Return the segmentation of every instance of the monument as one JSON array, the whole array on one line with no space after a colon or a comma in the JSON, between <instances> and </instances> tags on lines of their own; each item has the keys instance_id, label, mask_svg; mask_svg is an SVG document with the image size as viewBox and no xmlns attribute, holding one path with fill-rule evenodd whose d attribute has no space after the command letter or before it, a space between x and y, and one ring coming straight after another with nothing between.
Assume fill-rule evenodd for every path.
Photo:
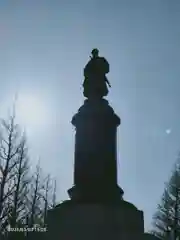
<instances>
[{"instance_id":1,"label":"monument","mask_svg":"<svg viewBox=\"0 0 180 240\"><path fill-rule=\"evenodd\" d=\"M144 227L143 212L137 209L133 204L128 202L123 199L123 191L117 182L117 152L116 147L117 129L121 122L120 118L116 115L113 109L104 97L108 95L108 88L110 84L106 76L109 71L109 64L105 58L99 56L99 50L93 49L91 58L84 69L83 93L85 98L84 104L79 109L72 119L72 123L75 127L75 143L74 166L74 185L68 191L70 200L65 201L49 211L47 226L48 230L47 239L77 240L116 239L128 240L133 238L138 239L142 239L144 235Z\"/></svg>"}]
</instances>

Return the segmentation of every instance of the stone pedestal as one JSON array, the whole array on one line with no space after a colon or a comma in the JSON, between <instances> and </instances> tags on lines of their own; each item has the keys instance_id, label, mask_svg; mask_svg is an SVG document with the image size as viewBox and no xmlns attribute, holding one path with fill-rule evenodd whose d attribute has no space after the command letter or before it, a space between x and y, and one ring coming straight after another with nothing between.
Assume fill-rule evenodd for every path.
<instances>
[{"instance_id":1,"label":"stone pedestal","mask_svg":"<svg viewBox=\"0 0 180 240\"><path fill-rule=\"evenodd\" d=\"M103 99L96 99L92 100L86 100L72 120L72 123L75 127L76 132L75 141L74 183L74 185L68 192L71 199L59 205L55 209L48 211L48 220L47 225L48 231L46 235L47 239L76 240L104 240L119 239L123 240L142 239L144 235L144 229L143 212L138 210L134 205L123 200L123 190L117 185L117 165L116 138L117 128L120 124L120 119L109 105L107 100Z\"/></svg>"},{"instance_id":2,"label":"stone pedestal","mask_svg":"<svg viewBox=\"0 0 180 240\"><path fill-rule=\"evenodd\" d=\"M77 114L75 114L72 120L72 123L75 127L76 132L75 139L74 185L74 187L68 191L71 199L78 199L97 201L111 198L111 200L120 199L123 194L123 190L117 186L117 161L116 140L117 128L120 124L120 118L115 114L113 109L109 105L108 101L104 99L94 99L90 100L86 100L79 110Z\"/></svg>"},{"instance_id":3,"label":"stone pedestal","mask_svg":"<svg viewBox=\"0 0 180 240\"><path fill-rule=\"evenodd\" d=\"M48 231L46 235L48 239L75 240L96 240L117 239L126 240L143 238L144 230L143 212L138 210L134 205L123 200L123 190L117 185L117 165L116 138L117 128L120 124L120 119L109 105L107 100L103 99L85 100L83 107L82 105L77 114L73 117L72 122L76 129L75 144L74 180L74 186L68 192L71 199L59 205L55 209L48 211L48 220L47 225Z\"/></svg>"},{"instance_id":4,"label":"stone pedestal","mask_svg":"<svg viewBox=\"0 0 180 240\"><path fill-rule=\"evenodd\" d=\"M138 210L134 205L128 202L122 200L117 204L86 204L74 202L70 200L63 203L58 206L53 210L49 211L48 220L48 231L46 235L47 239L76 240L113 240L120 239L122 240L143 239L144 229L143 212Z\"/></svg>"}]
</instances>

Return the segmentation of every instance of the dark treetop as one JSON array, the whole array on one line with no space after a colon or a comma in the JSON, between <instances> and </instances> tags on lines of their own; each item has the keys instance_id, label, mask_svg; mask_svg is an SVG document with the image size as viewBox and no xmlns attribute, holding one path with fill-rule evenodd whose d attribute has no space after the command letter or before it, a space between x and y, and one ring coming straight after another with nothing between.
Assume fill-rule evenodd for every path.
<instances>
[{"instance_id":1,"label":"dark treetop","mask_svg":"<svg viewBox=\"0 0 180 240\"><path fill-rule=\"evenodd\" d=\"M109 64L105 58L103 57L99 57L99 53L98 49L93 49L91 53L92 53L91 59L87 64L84 69L84 81L83 85L84 91L83 93L86 98L91 99L100 99L104 97L105 96L107 96L108 92L107 83L110 88L111 86L107 78L106 79L106 75L109 71Z\"/></svg>"}]
</instances>

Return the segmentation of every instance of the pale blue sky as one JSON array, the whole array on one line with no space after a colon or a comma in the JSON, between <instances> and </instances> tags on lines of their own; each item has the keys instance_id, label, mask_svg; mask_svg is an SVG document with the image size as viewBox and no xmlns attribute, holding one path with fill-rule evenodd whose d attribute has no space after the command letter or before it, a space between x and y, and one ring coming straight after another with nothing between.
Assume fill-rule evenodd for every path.
<instances>
[{"instance_id":1,"label":"pale blue sky","mask_svg":"<svg viewBox=\"0 0 180 240\"><path fill-rule=\"evenodd\" d=\"M72 116L83 102L83 98L81 85L83 80L83 68L89 59L90 51L95 47L99 48L101 55L107 58L110 64L110 71L108 78L112 85L108 99L122 120L118 135L118 159L119 183L125 192L125 198L144 211L145 225L147 229L150 225L152 215L160 198L164 185L170 173L180 147L180 112L178 108L180 101L180 66L180 0L132 0L90 1L20 0L0 0L0 111L3 115L11 105L14 96L16 92L22 97L21 104L27 102L26 97L37 99L42 107L46 107L45 115L37 113L37 119L41 119L43 124L36 125L30 121L36 106L29 110L31 116L28 122L30 151L34 164L41 156L41 162L45 170L57 178L59 199L67 199L66 190L72 186L74 139L74 130L70 123ZM172 130L170 134L166 134L166 128ZM24 116L28 111L24 111Z\"/></svg>"}]
</instances>

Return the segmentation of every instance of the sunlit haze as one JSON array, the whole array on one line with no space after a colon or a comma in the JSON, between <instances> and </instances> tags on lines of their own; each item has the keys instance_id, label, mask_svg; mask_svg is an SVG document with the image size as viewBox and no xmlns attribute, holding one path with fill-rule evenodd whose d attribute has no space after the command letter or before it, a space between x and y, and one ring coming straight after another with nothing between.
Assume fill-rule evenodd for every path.
<instances>
[{"instance_id":1,"label":"sunlit haze","mask_svg":"<svg viewBox=\"0 0 180 240\"><path fill-rule=\"evenodd\" d=\"M32 94L33 95L19 95L15 103L17 119L17 122L26 129L29 129L29 131L34 131L38 128L46 128L47 121L49 120L48 117L48 109L46 105L45 104L45 99L42 98L37 96ZM44 131L46 130L44 129L43 129Z\"/></svg>"}]
</instances>

